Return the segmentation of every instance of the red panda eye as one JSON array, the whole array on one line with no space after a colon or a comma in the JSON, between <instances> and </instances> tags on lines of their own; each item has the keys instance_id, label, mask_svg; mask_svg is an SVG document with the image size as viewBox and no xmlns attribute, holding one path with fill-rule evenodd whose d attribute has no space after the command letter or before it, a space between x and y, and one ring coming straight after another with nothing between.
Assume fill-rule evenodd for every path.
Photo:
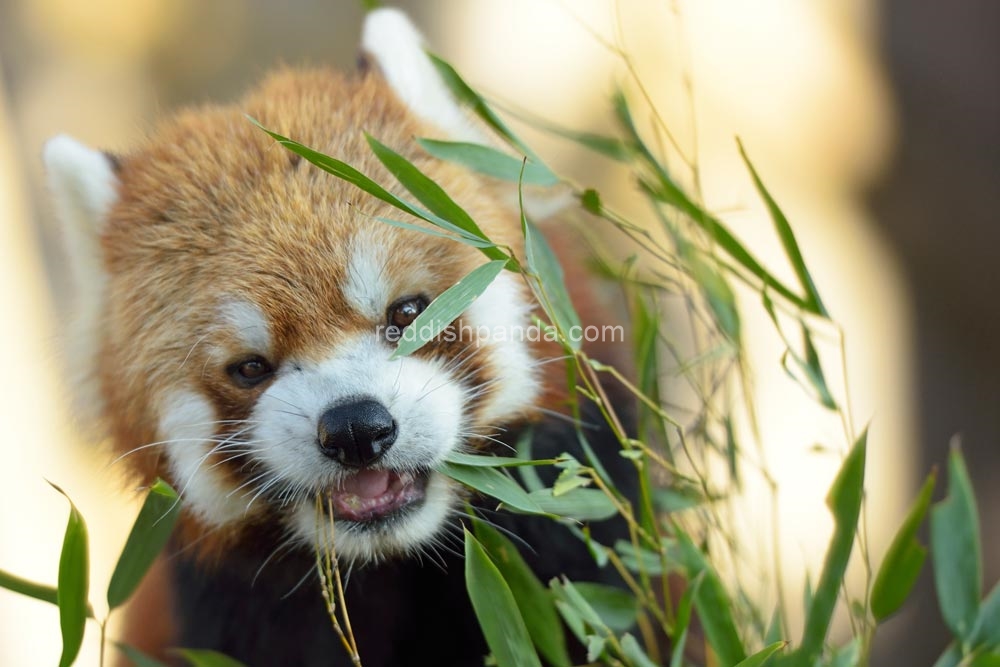
<instances>
[{"instance_id":1,"label":"red panda eye","mask_svg":"<svg viewBox=\"0 0 1000 667\"><path fill-rule=\"evenodd\" d=\"M267 379L273 374L274 370L272 366L267 360L262 357L256 355L234 362L227 367L227 372L233 381L238 385L245 388L252 387Z\"/></svg>"},{"instance_id":2,"label":"red panda eye","mask_svg":"<svg viewBox=\"0 0 1000 667\"><path fill-rule=\"evenodd\" d=\"M388 310L387 317L389 326L401 330L413 322L417 317L427 307L427 299L422 296L408 296L398 300L391 305Z\"/></svg>"}]
</instances>

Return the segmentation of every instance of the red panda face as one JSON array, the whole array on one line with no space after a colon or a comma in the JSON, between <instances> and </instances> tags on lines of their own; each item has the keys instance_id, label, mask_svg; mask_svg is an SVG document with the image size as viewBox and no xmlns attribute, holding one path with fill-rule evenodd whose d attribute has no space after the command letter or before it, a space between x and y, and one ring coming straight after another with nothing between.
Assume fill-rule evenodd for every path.
<instances>
[{"instance_id":1,"label":"red panda face","mask_svg":"<svg viewBox=\"0 0 1000 667\"><path fill-rule=\"evenodd\" d=\"M45 152L54 192L74 244L72 261L87 294L81 298L82 381L123 458L147 481L157 475L167 478L183 496L191 536L210 534L238 540L244 526L269 524L309 547L316 541L316 497L334 507L338 556L362 561L413 551L433 542L461 498L459 487L434 469L452 452L477 450L503 427L529 414L539 391L531 353L519 331L530 324L526 291L517 275L505 272L445 333L410 357L393 358L395 342L428 303L486 259L475 249L441 238L391 226L376 218L402 215L292 156L252 125L243 115L351 164L384 184L392 180L371 155L363 135L366 131L405 155L444 187L495 241L518 248L519 220L473 176L421 154L412 139L430 132L377 72L353 80L329 72L285 72L273 76L239 105L188 111L161 125L145 147L113 161L64 137L52 141Z\"/></svg>"}]
</instances>

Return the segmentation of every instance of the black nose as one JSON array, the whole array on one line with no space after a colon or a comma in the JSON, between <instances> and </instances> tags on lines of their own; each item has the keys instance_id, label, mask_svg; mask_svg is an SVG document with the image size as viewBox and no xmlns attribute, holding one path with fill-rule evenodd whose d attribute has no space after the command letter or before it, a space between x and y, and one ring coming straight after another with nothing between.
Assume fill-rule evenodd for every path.
<instances>
[{"instance_id":1,"label":"black nose","mask_svg":"<svg viewBox=\"0 0 1000 667\"><path fill-rule=\"evenodd\" d=\"M364 399L337 405L328 409L320 416L318 426L318 441L321 452L347 466L356 467L365 467L377 461L393 444L397 435L397 425L388 410L378 401L371 399Z\"/></svg>"}]
</instances>

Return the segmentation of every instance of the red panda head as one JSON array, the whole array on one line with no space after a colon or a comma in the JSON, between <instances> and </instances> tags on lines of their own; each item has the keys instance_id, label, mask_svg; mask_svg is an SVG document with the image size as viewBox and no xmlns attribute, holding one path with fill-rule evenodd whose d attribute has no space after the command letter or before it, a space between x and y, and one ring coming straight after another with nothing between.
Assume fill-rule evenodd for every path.
<instances>
[{"instance_id":1,"label":"red panda head","mask_svg":"<svg viewBox=\"0 0 1000 667\"><path fill-rule=\"evenodd\" d=\"M451 452L474 449L499 428L529 414L539 392L531 350L514 328L530 325L528 295L516 274L504 273L445 335L408 357L393 359L393 335L437 296L485 260L478 250L451 240L388 225L377 218L401 214L286 152L246 119L246 113L272 129L352 164L381 183L392 181L367 147L365 131L409 158L464 206L492 240L519 248L519 218L475 177L421 153L412 139L438 129L463 139L472 131L422 51L418 35L399 12L380 9L367 19L364 48L380 70L352 78L325 71L279 71L237 105L185 111L161 124L145 145L114 159L63 136L49 141L45 158L78 289L79 325L71 334L81 387L123 457L146 482L159 474L183 495L188 538L221 547L252 525L274 525L306 545L316 540L315 496L331 499L337 519L337 554L362 560L415 550L431 541L462 498L457 485L433 469Z\"/></svg>"}]
</instances>

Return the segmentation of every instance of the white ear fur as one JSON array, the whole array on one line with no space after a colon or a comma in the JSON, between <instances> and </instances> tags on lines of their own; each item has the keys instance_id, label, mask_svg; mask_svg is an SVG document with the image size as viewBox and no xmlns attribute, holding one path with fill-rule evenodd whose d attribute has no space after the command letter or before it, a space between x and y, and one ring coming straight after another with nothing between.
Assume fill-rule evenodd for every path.
<instances>
[{"instance_id":1,"label":"white ear fur","mask_svg":"<svg viewBox=\"0 0 1000 667\"><path fill-rule=\"evenodd\" d=\"M77 391L77 402L88 421L97 419L100 411L100 400L93 366L97 357L106 277L100 246L100 236L106 223L109 211L118 198L118 181L111 159L102 152L90 148L63 134L48 140L43 151L48 183L61 229L62 243L70 271L72 318L65 343L68 366Z\"/></svg>"},{"instance_id":2,"label":"white ear fur","mask_svg":"<svg viewBox=\"0 0 1000 667\"><path fill-rule=\"evenodd\" d=\"M425 52L423 37L403 11L393 8L382 8L370 11L365 20L360 49L374 59L386 80L399 97L420 119L445 131L454 140L484 142L484 137L458 105Z\"/></svg>"}]
</instances>

